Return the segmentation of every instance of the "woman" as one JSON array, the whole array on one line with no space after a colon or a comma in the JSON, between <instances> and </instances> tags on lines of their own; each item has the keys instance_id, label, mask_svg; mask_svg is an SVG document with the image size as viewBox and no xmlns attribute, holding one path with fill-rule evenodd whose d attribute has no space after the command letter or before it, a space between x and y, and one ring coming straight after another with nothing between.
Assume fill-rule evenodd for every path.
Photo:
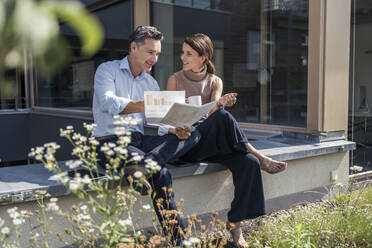
<instances>
[{"instance_id":1,"label":"woman","mask_svg":"<svg viewBox=\"0 0 372 248\"><path fill-rule=\"evenodd\" d=\"M209 117L202 122L197 128L201 134L201 141L191 150L180 159L189 162L204 160L219 162L229 168L232 173L235 188L234 196L228 216L227 226L231 233L235 245L239 247L249 247L244 239L240 227L240 222L245 219L250 219L265 214L264 198L260 168L265 171L272 174L282 171L286 168L286 163L273 160L265 156L259 152L250 144L233 116L222 108L226 106L232 106L236 101L236 93L227 94L221 97L223 88L223 84L221 79L215 75L215 68L211 60L213 56L213 46L209 37L203 34L195 34L185 38L182 48L181 58L183 65L182 70L172 75L169 79L167 85L167 90L185 90L187 98L191 96L200 95L203 104L213 101L218 100L216 107L209 113Z\"/></svg>"}]
</instances>

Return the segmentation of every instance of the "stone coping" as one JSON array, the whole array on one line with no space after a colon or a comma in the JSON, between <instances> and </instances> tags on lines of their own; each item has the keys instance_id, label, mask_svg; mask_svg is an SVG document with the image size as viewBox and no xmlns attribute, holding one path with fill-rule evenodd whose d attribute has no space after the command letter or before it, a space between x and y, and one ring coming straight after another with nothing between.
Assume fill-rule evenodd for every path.
<instances>
[{"instance_id":1,"label":"stone coping","mask_svg":"<svg viewBox=\"0 0 372 248\"><path fill-rule=\"evenodd\" d=\"M15 203L35 200L34 195L35 190L45 190L53 196L58 196L67 195L72 193L56 181L53 173L44 168L43 164L32 164L30 165L17 166L0 168L0 205L5 205ZM250 143L264 154L274 159L285 161L306 158L355 149L355 143L347 141L341 140L318 143L307 143L303 141L286 138L281 136L263 140L257 140ZM172 165L166 165L171 172L174 178L179 178L189 176L200 175L227 169L220 164L207 162L199 162L197 163L190 163L178 166ZM102 180L105 180L104 169L99 171ZM64 171L70 170L68 167L64 166L64 162L61 162Z\"/></svg>"}]
</instances>

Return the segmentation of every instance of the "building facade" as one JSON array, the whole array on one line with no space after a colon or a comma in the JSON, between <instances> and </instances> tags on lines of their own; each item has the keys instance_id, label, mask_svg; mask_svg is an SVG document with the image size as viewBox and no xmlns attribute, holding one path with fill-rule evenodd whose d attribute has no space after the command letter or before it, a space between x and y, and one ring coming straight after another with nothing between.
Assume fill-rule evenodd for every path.
<instances>
[{"instance_id":1,"label":"building facade","mask_svg":"<svg viewBox=\"0 0 372 248\"><path fill-rule=\"evenodd\" d=\"M61 25L61 32L71 45L72 53L71 63L55 76L40 75L32 60L26 61L26 72L8 71L8 77L15 84L1 89L0 100L3 136L7 142L3 143L0 155L2 165L21 164L28 162L27 153L30 147L58 138L57 130L64 124L72 123L78 125L85 121L91 121L91 110L93 94L93 79L95 70L99 64L107 60L120 59L128 54L128 37L136 25L154 25L164 33L163 51L152 73L163 90L169 75L181 69L180 53L183 39L187 35L200 32L208 35L212 38L215 48L214 62L219 76L224 80L224 92L238 92L239 102L230 110L243 127L269 130L286 131L325 136L331 132L344 133L345 138L356 141L361 151L357 150L350 163L369 167L371 159L368 154L371 137L370 123L371 86L369 65L372 61L369 35L371 28L371 2L364 0L317 0L313 1L301 0L228 0L113 0L107 1L87 0L82 2L101 21L105 34L104 45L93 58L84 58L79 55L80 44L76 34L65 26ZM32 117L28 116L29 130L20 125L29 111L35 113ZM45 129L35 130L31 127L44 125ZM63 159L68 155L62 153L59 158Z\"/></svg>"}]
</instances>

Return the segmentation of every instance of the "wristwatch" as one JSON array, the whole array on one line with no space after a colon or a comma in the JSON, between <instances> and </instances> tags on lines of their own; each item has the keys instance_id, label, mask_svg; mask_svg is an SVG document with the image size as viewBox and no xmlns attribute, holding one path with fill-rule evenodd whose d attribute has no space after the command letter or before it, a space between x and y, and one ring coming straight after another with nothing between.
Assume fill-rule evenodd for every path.
<instances>
[{"instance_id":1,"label":"wristwatch","mask_svg":"<svg viewBox=\"0 0 372 248\"><path fill-rule=\"evenodd\" d=\"M224 109L224 105L219 102L217 102L216 105L220 111L221 110Z\"/></svg>"}]
</instances>

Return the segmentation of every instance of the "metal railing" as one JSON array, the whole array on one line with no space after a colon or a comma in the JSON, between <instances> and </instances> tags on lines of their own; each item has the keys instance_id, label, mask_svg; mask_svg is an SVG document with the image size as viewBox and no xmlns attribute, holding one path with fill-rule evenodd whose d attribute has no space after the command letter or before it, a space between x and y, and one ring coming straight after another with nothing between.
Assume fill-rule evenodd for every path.
<instances>
[{"instance_id":1,"label":"metal railing","mask_svg":"<svg viewBox=\"0 0 372 248\"><path fill-rule=\"evenodd\" d=\"M0 110L11 110L22 109L26 108L26 98L24 97L16 97L12 98L0 98Z\"/></svg>"}]
</instances>

